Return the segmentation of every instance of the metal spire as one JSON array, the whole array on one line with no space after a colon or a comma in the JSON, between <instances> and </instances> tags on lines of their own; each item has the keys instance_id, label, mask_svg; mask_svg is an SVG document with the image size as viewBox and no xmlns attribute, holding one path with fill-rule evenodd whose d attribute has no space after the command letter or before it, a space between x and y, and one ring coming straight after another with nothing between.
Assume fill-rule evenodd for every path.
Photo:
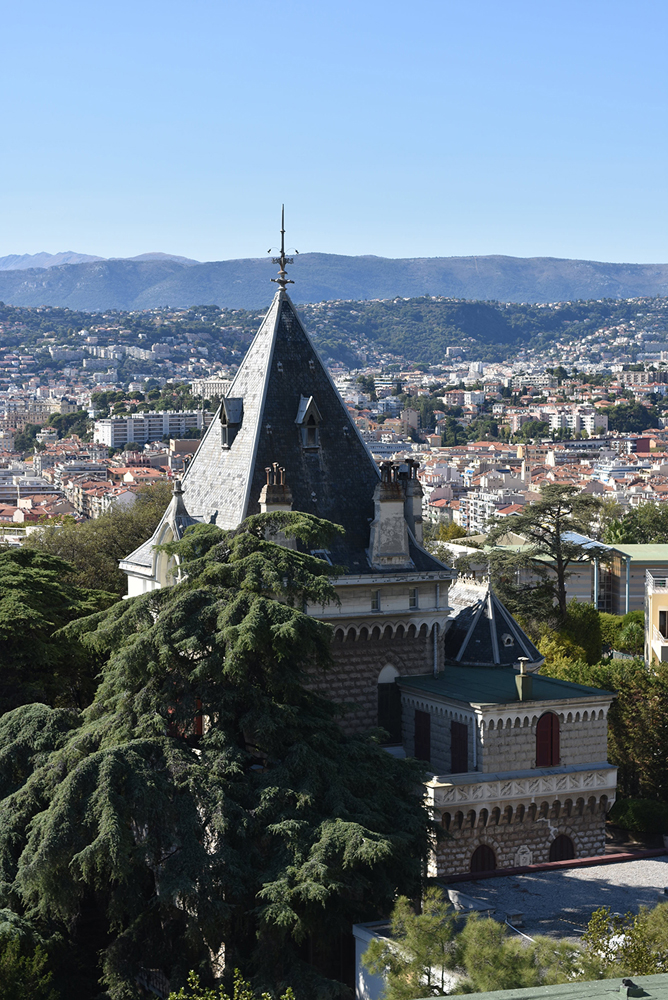
<instances>
[{"instance_id":1,"label":"metal spire","mask_svg":"<svg viewBox=\"0 0 668 1000\"><path fill-rule=\"evenodd\" d=\"M284 291L288 283L295 283L291 279L287 278L286 265L294 263L294 258L286 256L285 248L284 205L282 205L281 230L281 239L280 256L272 258L272 262L280 265L279 276L270 280L279 284L280 288ZM298 250L292 250L291 253L298 254ZM273 253L272 248L267 253Z\"/></svg>"}]
</instances>

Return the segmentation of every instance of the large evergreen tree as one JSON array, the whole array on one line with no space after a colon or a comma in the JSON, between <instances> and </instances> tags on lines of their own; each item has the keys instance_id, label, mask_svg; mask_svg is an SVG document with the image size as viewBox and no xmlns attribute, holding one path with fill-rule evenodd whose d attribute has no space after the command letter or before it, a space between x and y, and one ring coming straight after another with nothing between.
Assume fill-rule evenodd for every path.
<instances>
[{"instance_id":1,"label":"large evergreen tree","mask_svg":"<svg viewBox=\"0 0 668 1000\"><path fill-rule=\"evenodd\" d=\"M298 997L339 995L338 966L331 960L352 922L388 911L397 892L413 895L419 888L429 832L417 765L389 756L371 736L346 737L336 721L336 707L304 686L308 671L330 669L330 626L302 612L304 605L335 601L328 564L309 555L339 529L302 513L250 517L235 533L197 525L173 548L187 577L181 584L114 605L107 611L67 626L67 634L105 662L94 702L79 717L33 704L0 718L0 758L4 762L0 806L0 904L27 921L44 940L66 939L73 964L84 949L102 955L102 980L112 1000L139 996L135 979L142 969L160 969L177 989L193 968L207 981L220 974L223 951L226 969L238 966L259 987L293 985ZM295 548L266 539L279 531Z\"/></svg>"},{"instance_id":2,"label":"large evergreen tree","mask_svg":"<svg viewBox=\"0 0 668 1000\"><path fill-rule=\"evenodd\" d=\"M524 537L531 548L520 552L502 549L492 554L492 572L498 582L500 591L507 590L501 594L513 612L513 570L531 567L533 574L541 580L535 594L543 613L554 603L561 624L567 620L566 582L570 565L575 561L589 556L577 537L578 533L589 535L601 509L601 501L597 498L581 492L578 487L558 484L543 484L539 500L524 506L521 512L497 523L487 535L487 545L496 545L508 531ZM523 589L522 600L531 604L533 585Z\"/></svg>"}]
</instances>

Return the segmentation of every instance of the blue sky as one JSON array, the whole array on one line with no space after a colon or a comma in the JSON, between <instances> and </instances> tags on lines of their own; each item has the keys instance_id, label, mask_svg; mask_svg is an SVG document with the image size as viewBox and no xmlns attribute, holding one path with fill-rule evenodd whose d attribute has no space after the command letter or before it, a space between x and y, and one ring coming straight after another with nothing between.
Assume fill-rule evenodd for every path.
<instances>
[{"instance_id":1,"label":"blue sky","mask_svg":"<svg viewBox=\"0 0 668 1000\"><path fill-rule=\"evenodd\" d=\"M66 250L122 257L158 249L203 260L261 256L276 241L281 202L285 201L289 241L301 250L400 257L501 254L591 258L612 261L668 261L668 61L665 54L668 8L663 0L456 0L336 0L188 0L116 0L106 3L34 0L29 4L5 4L0 59L0 254Z\"/></svg>"}]
</instances>

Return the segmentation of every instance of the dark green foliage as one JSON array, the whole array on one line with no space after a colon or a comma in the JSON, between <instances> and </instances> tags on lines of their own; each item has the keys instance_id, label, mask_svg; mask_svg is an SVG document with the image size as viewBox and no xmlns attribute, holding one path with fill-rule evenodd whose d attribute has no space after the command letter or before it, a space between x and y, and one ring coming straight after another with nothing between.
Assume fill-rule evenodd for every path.
<instances>
[{"instance_id":1,"label":"dark green foliage","mask_svg":"<svg viewBox=\"0 0 668 1000\"><path fill-rule=\"evenodd\" d=\"M610 431L624 433L641 432L648 428L657 426L657 414L654 408L648 408L637 402L636 403L622 404L605 408L601 411L608 416L608 426Z\"/></svg>"},{"instance_id":2,"label":"dark green foliage","mask_svg":"<svg viewBox=\"0 0 668 1000\"><path fill-rule=\"evenodd\" d=\"M572 662L553 667L543 666L541 672L579 683L615 692L616 696L608 715L608 756L610 761L618 767L618 793L621 798L646 798L668 801L668 758L666 754L668 743L668 664L656 664L650 672L641 659L618 660L590 665Z\"/></svg>"},{"instance_id":3,"label":"dark green foliage","mask_svg":"<svg viewBox=\"0 0 668 1000\"><path fill-rule=\"evenodd\" d=\"M222 985L217 989L203 987L198 976L191 970L188 979L188 988L182 987L178 993L174 992L170 993L169 1000L272 1000L271 996L266 992L259 996L255 993L250 983L243 979L238 968L234 974L232 994L228 994ZM279 1000L293 1000L294 994L289 987Z\"/></svg>"},{"instance_id":4,"label":"dark green foliage","mask_svg":"<svg viewBox=\"0 0 668 1000\"><path fill-rule=\"evenodd\" d=\"M61 438L67 437L71 435L76 435L83 439L90 439L92 428L92 421L89 419L86 411L82 410L67 414L51 414L47 421L47 426L55 428Z\"/></svg>"},{"instance_id":5,"label":"dark green foliage","mask_svg":"<svg viewBox=\"0 0 668 1000\"><path fill-rule=\"evenodd\" d=\"M135 503L129 508L112 508L99 518L80 523L70 521L58 527L45 526L43 531L29 535L26 546L66 559L74 568L74 579L79 586L102 589L122 597L127 591L127 578L118 566L119 561L145 541L151 537L171 499L173 487L165 481L141 487L137 492Z\"/></svg>"},{"instance_id":6,"label":"dark green foliage","mask_svg":"<svg viewBox=\"0 0 668 1000\"><path fill-rule=\"evenodd\" d=\"M116 600L116 596L102 591L82 588L75 584L72 567L59 558L36 550L24 547L0 552L0 713L20 705L37 701L81 707L91 699L94 688L95 665L72 638L53 634L73 620L106 609Z\"/></svg>"},{"instance_id":7,"label":"dark green foliage","mask_svg":"<svg viewBox=\"0 0 668 1000\"><path fill-rule=\"evenodd\" d=\"M442 889L434 887L427 890L423 899L421 912L416 913L407 898L400 898L395 905L391 920L391 945L386 938L373 938L363 958L364 965L374 973L385 978L384 1000L414 1000L425 997L527 988L585 978L581 952L577 945L541 937L528 943L511 934L503 923L490 918L479 918L475 913L466 918L455 913L444 898Z\"/></svg>"},{"instance_id":8,"label":"dark green foliage","mask_svg":"<svg viewBox=\"0 0 668 1000\"><path fill-rule=\"evenodd\" d=\"M599 612L599 624L601 633L602 645L611 649L618 649L619 634L623 626L623 621L622 616Z\"/></svg>"},{"instance_id":9,"label":"dark green foliage","mask_svg":"<svg viewBox=\"0 0 668 1000\"><path fill-rule=\"evenodd\" d=\"M30 452L35 446L37 433L42 429L40 425L28 423L23 429L14 435L14 447L17 452Z\"/></svg>"},{"instance_id":10,"label":"dark green foliage","mask_svg":"<svg viewBox=\"0 0 668 1000\"><path fill-rule=\"evenodd\" d=\"M34 716L34 706L14 711L0 737L0 750L19 785L0 801L0 904L29 919L43 936L63 936L73 957L101 953L103 981L112 1000L135 998L134 976L139 967L162 969L177 990L191 969L211 984L210 957L225 943L227 963L237 964L257 988L294 986L298 997L338 997L342 989L326 949L338 950L339 935L354 923L388 911L396 892L419 892L429 824L422 800L419 766L392 758L370 737L346 737L337 724L335 706L304 688L305 672L328 669L331 628L300 610L334 598L328 563L264 539L278 533L321 547L337 528L304 514L258 515L230 534L205 524L189 531L179 549L188 581L113 606L106 612L73 623L65 631L105 664L95 699L68 733L68 718L45 719L43 748L29 755L20 731ZM305 964L301 957L310 940L325 949L317 969Z\"/></svg>"},{"instance_id":11,"label":"dark green foliage","mask_svg":"<svg viewBox=\"0 0 668 1000\"><path fill-rule=\"evenodd\" d=\"M659 834L668 833L668 803L645 799L622 799L618 798L611 809L609 816L610 821L626 830L651 834Z\"/></svg>"},{"instance_id":12,"label":"dark green foliage","mask_svg":"<svg viewBox=\"0 0 668 1000\"><path fill-rule=\"evenodd\" d=\"M0 994L3 1000L60 1000L61 994L53 987L53 973L48 970L48 959L46 953L39 946L28 954L22 953L20 942L16 938L0 940Z\"/></svg>"},{"instance_id":13,"label":"dark green foliage","mask_svg":"<svg viewBox=\"0 0 668 1000\"><path fill-rule=\"evenodd\" d=\"M612 520L605 529L604 540L610 544L668 544L668 505L648 503L631 509L620 518Z\"/></svg>"},{"instance_id":14,"label":"dark green foliage","mask_svg":"<svg viewBox=\"0 0 668 1000\"><path fill-rule=\"evenodd\" d=\"M650 910L642 906L637 915L629 912L625 915L611 914L609 907L602 907L594 912L582 937L583 951L582 955L584 968L589 979L616 978L624 976L651 975L668 971L668 905L660 904Z\"/></svg>"},{"instance_id":15,"label":"dark green foliage","mask_svg":"<svg viewBox=\"0 0 668 1000\"><path fill-rule=\"evenodd\" d=\"M574 599L568 603L566 621L563 631L570 640L585 651L587 663L592 664L599 662L601 658L602 636L599 614L594 605L580 602Z\"/></svg>"}]
</instances>

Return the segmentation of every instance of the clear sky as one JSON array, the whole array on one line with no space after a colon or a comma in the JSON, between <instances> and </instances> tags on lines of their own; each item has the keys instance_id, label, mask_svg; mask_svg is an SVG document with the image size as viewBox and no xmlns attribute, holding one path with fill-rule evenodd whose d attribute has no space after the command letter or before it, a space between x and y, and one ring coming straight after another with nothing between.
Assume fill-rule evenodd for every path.
<instances>
[{"instance_id":1,"label":"clear sky","mask_svg":"<svg viewBox=\"0 0 668 1000\"><path fill-rule=\"evenodd\" d=\"M668 261L668 61L666 53L668 6L664 0L289 0L119 0L110 2L36 0L3 5L0 65L0 254L69 250L122 257L157 250L208 260L262 255L277 239L281 202L285 201L288 241L300 250L389 256L542 255L631 262Z\"/></svg>"}]
</instances>

